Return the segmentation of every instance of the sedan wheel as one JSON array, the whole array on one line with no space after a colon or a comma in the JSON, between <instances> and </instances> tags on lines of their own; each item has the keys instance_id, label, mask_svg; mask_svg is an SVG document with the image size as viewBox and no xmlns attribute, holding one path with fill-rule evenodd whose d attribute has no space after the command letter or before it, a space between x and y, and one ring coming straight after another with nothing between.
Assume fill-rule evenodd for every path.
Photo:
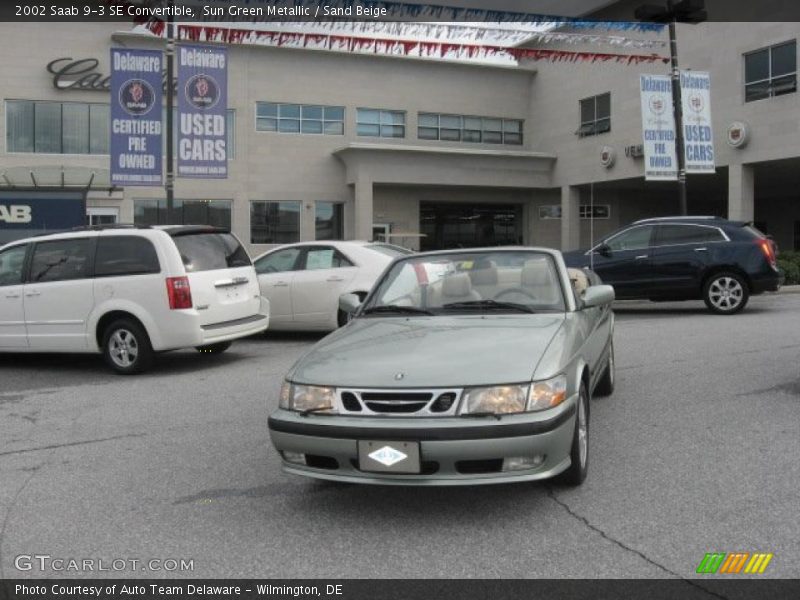
<instances>
[{"instance_id":1,"label":"sedan wheel","mask_svg":"<svg viewBox=\"0 0 800 600\"><path fill-rule=\"evenodd\" d=\"M742 310L747 303L749 296L747 285L740 276L734 273L726 272L713 275L706 283L704 289L704 300L708 308L716 314L733 314Z\"/></svg>"},{"instance_id":2,"label":"sedan wheel","mask_svg":"<svg viewBox=\"0 0 800 600\"><path fill-rule=\"evenodd\" d=\"M586 387L583 383L579 395L573 440L570 454L571 466L562 474L561 479L565 484L576 486L582 484L588 472L589 448L589 427L588 394Z\"/></svg>"}]
</instances>

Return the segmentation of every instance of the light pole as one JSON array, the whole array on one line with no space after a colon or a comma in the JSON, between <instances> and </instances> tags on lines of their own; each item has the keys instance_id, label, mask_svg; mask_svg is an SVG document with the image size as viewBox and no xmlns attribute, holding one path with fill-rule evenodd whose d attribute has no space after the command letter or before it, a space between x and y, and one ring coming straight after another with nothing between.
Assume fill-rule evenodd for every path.
<instances>
[{"instance_id":1,"label":"light pole","mask_svg":"<svg viewBox=\"0 0 800 600\"><path fill-rule=\"evenodd\" d=\"M693 23L699 23L705 21L707 17L704 0L681 0L677 2L667 0L666 6L648 4L642 5L635 10L635 17L640 20L668 23L670 50L670 59L672 83L673 107L676 126L676 151L678 162L678 179L679 209L681 215L688 215L687 187L685 163L682 102L681 95L676 33L676 22Z\"/></svg>"},{"instance_id":2,"label":"light pole","mask_svg":"<svg viewBox=\"0 0 800 600\"><path fill-rule=\"evenodd\" d=\"M165 181L166 203L166 224L174 224L174 158L173 153L174 91L174 61L175 51L174 28L174 0L169 0L168 4L167 27L166 55L166 160Z\"/></svg>"}]
</instances>

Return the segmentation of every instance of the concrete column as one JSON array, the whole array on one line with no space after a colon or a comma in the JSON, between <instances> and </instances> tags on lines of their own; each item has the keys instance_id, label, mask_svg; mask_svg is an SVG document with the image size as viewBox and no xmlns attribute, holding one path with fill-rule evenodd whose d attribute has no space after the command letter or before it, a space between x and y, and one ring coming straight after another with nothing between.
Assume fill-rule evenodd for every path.
<instances>
[{"instance_id":1,"label":"concrete column","mask_svg":"<svg viewBox=\"0 0 800 600\"><path fill-rule=\"evenodd\" d=\"M355 228L355 234L354 239L361 240L372 240L373 212L373 182L368 177L360 176L356 178L354 198L355 198L354 205L355 216L354 220Z\"/></svg>"},{"instance_id":2,"label":"concrete column","mask_svg":"<svg viewBox=\"0 0 800 600\"><path fill-rule=\"evenodd\" d=\"M574 186L563 186L561 189L561 250L566 251L575 250L580 248L580 218L579 213L580 197L580 193L578 188Z\"/></svg>"},{"instance_id":3,"label":"concrete column","mask_svg":"<svg viewBox=\"0 0 800 600\"><path fill-rule=\"evenodd\" d=\"M751 165L735 164L730 164L729 169L728 208L728 218L732 220L751 221L754 219L754 170Z\"/></svg>"}]
</instances>

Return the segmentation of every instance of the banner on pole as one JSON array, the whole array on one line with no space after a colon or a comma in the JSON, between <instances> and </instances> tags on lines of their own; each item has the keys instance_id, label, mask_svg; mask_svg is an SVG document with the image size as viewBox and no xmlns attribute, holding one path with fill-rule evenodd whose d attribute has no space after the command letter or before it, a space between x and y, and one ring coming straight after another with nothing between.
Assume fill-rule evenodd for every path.
<instances>
[{"instance_id":1,"label":"banner on pole","mask_svg":"<svg viewBox=\"0 0 800 600\"><path fill-rule=\"evenodd\" d=\"M650 75L640 75L640 83L645 171L645 180L678 180L678 165L676 147L676 133L672 94L672 82L670 76Z\"/></svg>"},{"instance_id":2,"label":"banner on pole","mask_svg":"<svg viewBox=\"0 0 800 600\"><path fill-rule=\"evenodd\" d=\"M710 102L710 77L708 72L682 71L680 75L685 156L685 168L687 173L704 174L715 174L715 157Z\"/></svg>"},{"instance_id":3,"label":"banner on pole","mask_svg":"<svg viewBox=\"0 0 800 600\"><path fill-rule=\"evenodd\" d=\"M110 169L112 185L133 186L158 186L162 184L162 85L163 57L161 51L112 48L111 54Z\"/></svg>"},{"instance_id":4,"label":"banner on pole","mask_svg":"<svg viewBox=\"0 0 800 600\"><path fill-rule=\"evenodd\" d=\"M178 72L179 119L177 157L177 176L191 178L228 178L228 163L226 120L227 106L227 53L225 48L206 46L177 46Z\"/></svg>"}]
</instances>

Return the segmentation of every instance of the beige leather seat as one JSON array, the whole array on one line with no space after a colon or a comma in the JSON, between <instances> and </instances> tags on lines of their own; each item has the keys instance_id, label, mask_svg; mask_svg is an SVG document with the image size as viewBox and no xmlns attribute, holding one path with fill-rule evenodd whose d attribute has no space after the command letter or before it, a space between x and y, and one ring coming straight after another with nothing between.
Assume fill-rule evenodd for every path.
<instances>
[{"instance_id":1,"label":"beige leather seat","mask_svg":"<svg viewBox=\"0 0 800 600\"><path fill-rule=\"evenodd\" d=\"M469 275L465 273L455 273L444 278L441 283L441 288L439 293L435 299L433 306L442 306L446 304L466 301L481 300L481 295L474 290Z\"/></svg>"},{"instance_id":2,"label":"beige leather seat","mask_svg":"<svg viewBox=\"0 0 800 600\"><path fill-rule=\"evenodd\" d=\"M522 288L532 295L536 299L537 303L550 304L557 302L558 298L558 290L549 263L544 260L535 260L526 262L521 271L521 282Z\"/></svg>"},{"instance_id":3,"label":"beige leather seat","mask_svg":"<svg viewBox=\"0 0 800 600\"><path fill-rule=\"evenodd\" d=\"M499 282L498 269L494 262L490 262L468 272L474 290L483 298L492 298L500 291L498 286Z\"/></svg>"}]
</instances>

